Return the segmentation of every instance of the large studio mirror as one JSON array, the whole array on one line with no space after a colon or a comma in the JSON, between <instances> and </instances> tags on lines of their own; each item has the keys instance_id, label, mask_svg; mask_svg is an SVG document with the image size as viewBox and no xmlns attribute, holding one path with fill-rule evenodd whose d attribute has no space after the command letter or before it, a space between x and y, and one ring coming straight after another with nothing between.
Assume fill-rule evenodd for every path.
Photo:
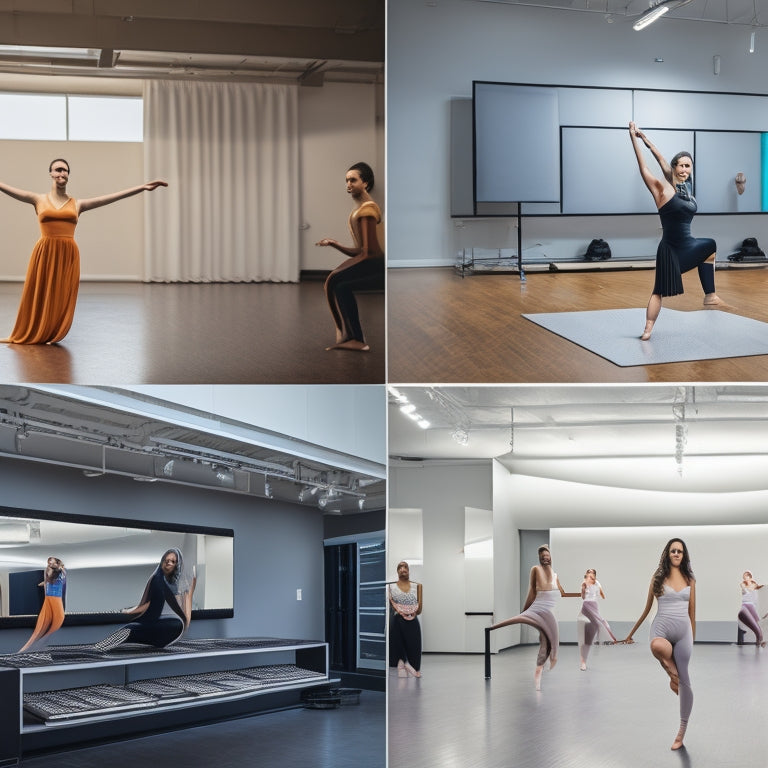
<instances>
[{"instance_id":1,"label":"large studio mirror","mask_svg":"<svg viewBox=\"0 0 768 768\"><path fill-rule=\"evenodd\" d=\"M111 519L101 520L29 510L0 507L0 626L33 626L42 600L42 591L39 587L47 558L53 556L60 558L67 567L66 624L104 623L121 619L116 616L123 608L135 605L149 577L167 549L177 547L182 551L186 566L196 568L197 582L193 604L193 618L228 618L233 616L233 530Z\"/></svg>"}]
</instances>

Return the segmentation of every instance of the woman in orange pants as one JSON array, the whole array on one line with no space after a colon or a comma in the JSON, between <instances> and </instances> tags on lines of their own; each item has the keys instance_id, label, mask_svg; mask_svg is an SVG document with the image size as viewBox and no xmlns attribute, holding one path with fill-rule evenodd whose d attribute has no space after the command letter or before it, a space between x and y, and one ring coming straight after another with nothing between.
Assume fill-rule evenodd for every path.
<instances>
[{"instance_id":1,"label":"woman in orange pants","mask_svg":"<svg viewBox=\"0 0 768 768\"><path fill-rule=\"evenodd\" d=\"M64 598L66 590L66 570L62 561L55 557L49 557L46 565L44 580L39 586L45 586L45 597L43 605L38 616L37 623L32 635L25 645L20 649L19 653L27 652L45 644L45 640L62 626L65 617Z\"/></svg>"}]
</instances>

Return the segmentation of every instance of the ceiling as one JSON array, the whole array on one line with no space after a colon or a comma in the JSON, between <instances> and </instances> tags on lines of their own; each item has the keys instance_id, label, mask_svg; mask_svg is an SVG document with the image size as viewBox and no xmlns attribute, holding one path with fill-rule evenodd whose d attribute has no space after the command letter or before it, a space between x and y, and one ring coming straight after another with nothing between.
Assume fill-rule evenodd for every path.
<instances>
[{"instance_id":1,"label":"ceiling","mask_svg":"<svg viewBox=\"0 0 768 768\"><path fill-rule=\"evenodd\" d=\"M95 482L104 475L123 475L141 482L166 482L284 501L316 508L326 514L346 514L385 508L385 473L382 465L289 437L142 394L103 387L31 387L0 385L0 457L42 462L76 468Z\"/></svg>"},{"instance_id":2,"label":"ceiling","mask_svg":"<svg viewBox=\"0 0 768 768\"><path fill-rule=\"evenodd\" d=\"M628 488L687 491L743 491L768 489L768 387L748 385L656 386L625 386L399 387L389 394L389 448L391 467L497 459L513 474ZM415 408L410 416L401 413L402 396ZM420 428L413 415L417 414L430 425Z\"/></svg>"},{"instance_id":3,"label":"ceiling","mask_svg":"<svg viewBox=\"0 0 768 768\"><path fill-rule=\"evenodd\" d=\"M768 0L693 0L687 4L669 11L658 23L664 23L664 19L679 19L760 27L768 25ZM652 5L657 4L648 0L474 0L474 2L489 2L546 8L567 11L585 12L604 15L609 23L620 22L624 20L632 22Z\"/></svg>"},{"instance_id":4,"label":"ceiling","mask_svg":"<svg viewBox=\"0 0 768 768\"><path fill-rule=\"evenodd\" d=\"M190 0L37 0L0 0L0 46L40 46L51 50L39 52L0 52L0 72L107 76L114 77L207 77L293 81L308 85L321 85L325 79L339 81L381 82L383 78L385 0L283 0L269 3L262 0L218 0L214 2L194 2ZM56 53L58 48L83 50Z\"/></svg>"}]
</instances>

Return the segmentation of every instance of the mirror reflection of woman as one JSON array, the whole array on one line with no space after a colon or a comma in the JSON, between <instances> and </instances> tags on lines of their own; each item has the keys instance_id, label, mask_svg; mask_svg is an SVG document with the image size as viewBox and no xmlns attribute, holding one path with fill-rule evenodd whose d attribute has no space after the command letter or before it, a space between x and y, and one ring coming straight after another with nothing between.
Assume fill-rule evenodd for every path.
<instances>
[{"instance_id":1,"label":"mirror reflection of woman","mask_svg":"<svg viewBox=\"0 0 768 768\"><path fill-rule=\"evenodd\" d=\"M20 649L18 653L32 652L46 645L50 636L62 626L65 616L66 574L66 569L63 562L58 558L52 556L48 558L44 574L44 579L38 586L44 587L44 602L39 614L35 628L27 643Z\"/></svg>"},{"instance_id":2,"label":"mirror reflection of woman","mask_svg":"<svg viewBox=\"0 0 768 768\"><path fill-rule=\"evenodd\" d=\"M138 605L123 610L123 613L135 615L135 620L96 644L97 649L104 651L109 650L123 643L145 644L160 648L170 646L181 638L188 628L191 620L192 601L196 584L195 567L189 572L185 567L181 551L177 548L171 548L164 553L159 564L148 581ZM167 605L172 613L163 613Z\"/></svg>"},{"instance_id":3,"label":"mirror reflection of woman","mask_svg":"<svg viewBox=\"0 0 768 768\"><path fill-rule=\"evenodd\" d=\"M766 645L760 625L760 618L758 610L758 590L762 589L764 585L758 583L754 578L750 571L744 571L740 585L742 600L741 608L738 615L739 621L747 627L755 636L757 644L761 647L765 647Z\"/></svg>"},{"instance_id":4,"label":"mirror reflection of woman","mask_svg":"<svg viewBox=\"0 0 768 768\"><path fill-rule=\"evenodd\" d=\"M29 263L15 325L10 335L0 342L21 344L53 344L63 339L71 328L79 286L80 270L79 250L73 236L81 213L116 202L144 191L151 191L160 186L167 186L166 182L158 180L117 192L97 197L78 200L69 196L67 192L70 170L69 162L59 157L50 163L51 190L45 194L35 193L0 183L0 191L19 201L33 205L40 225L41 236L34 247Z\"/></svg>"},{"instance_id":5,"label":"mirror reflection of woman","mask_svg":"<svg viewBox=\"0 0 768 768\"><path fill-rule=\"evenodd\" d=\"M612 642L616 643L616 637L612 632L608 623L600 614L599 609L598 599L605 599L605 594L599 581L597 581L595 569L587 569L581 587L581 596L583 601L580 614L588 620L584 630L583 640L579 632L580 664L580 670L587 671L586 662L591 646L599 636L600 630L604 629L608 634Z\"/></svg>"},{"instance_id":6,"label":"mirror reflection of woman","mask_svg":"<svg viewBox=\"0 0 768 768\"><path fill-rule=\"evenodd\" d=\"M422 642L420 625L417 617L422 611L422 584L410 580L409 564L402 560L397 566L398 581L388 585L389 601L392 609L389 628L389 663L391 667L397 667L399 677L421 677L420 668L421 664Z\"/></svg>"},{"instance_id":7,"label":"mirror reflection of woman","mask_svg":"<svg viewBox=\"0 0 768 768\"><path fill-rule=\"evenodd\" d=\"M370 195L374 187L374 172L367 163L361 162L350 167L345 176L347 192L353 199L355 207L349 217L348 226L354 245L346 246L331 238L323 238L315 245L323 247L333 247L348 258L332 271L325 282L325 293L336 329L336 341L327 350L339 349L357 351L368 351L370 347L365 340L360 321L358 307L354 292L361 290L383 290L385 283L384 252L377 232L382 220L381 211Z\"/></svg>"},{"instance_id":8,"label":"mirror reflection of woman","mask_svg":"<svg viewBox=\"0 0 768 768\"><path fill-rule=\"evenodd\" d=\"M696 585L686 545L679 539L672 539L666 545L650 584L645 609L624 642L631 644L633 635L649 614L655 597L658 609L651 627L651 650L669 677L671 690L679 697L680 725L671 749L676 750L682 747L693 702L693 695L688 670L695 634L696 621L695 617Z\"/></svg>"}]
</instances>

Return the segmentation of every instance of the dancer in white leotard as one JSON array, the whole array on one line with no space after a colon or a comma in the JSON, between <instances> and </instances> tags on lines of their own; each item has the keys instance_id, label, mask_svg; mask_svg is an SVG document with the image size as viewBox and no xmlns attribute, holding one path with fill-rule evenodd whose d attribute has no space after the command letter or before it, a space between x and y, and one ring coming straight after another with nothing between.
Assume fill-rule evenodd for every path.
<instances>
[{"instance_id":1,"label":"dancer in white leotard","mask_svg":"<svg viewBox=\"0 0 768 768\"><path fill-rule=\"evenodd\" d=\"M758 584L753 577L751 571L744 571L740 585L742 597L742 602L738 617L739 621L743 624L755 635L756 642L761 648L766 646L760 624L760 618L758 610L758 594L757 590L762 589L764 585Z\"/></svg>"},{"instance_id":2,"label":"dancer in white leotard","mask_svg":"<svg viewBox=\"0 0 768 768\"><path fill-rule=\"evenodd\" d=\"M599 636L600 628L604 629L615 644L616 638L612 632L608 623L599 613L598 598L606 599L600 582L596 580L596 569L587 569L581 587L581 596L583 601L580 613L588 620L583 635L579 631L580 669L586 671L586 662L591 646Z\"/></svg>"},{"instance_id":3,"label":"dancer in white leotard","mask_svg":"<svg viewBox=\"0 0 768 768\"><path fill-rule=\"evenodd\" d=\"M671 749L681 749L693 703L693 697L688 670L695 634L695 582L686 545L679 539L672 539L667 544L662 553L658 567L651 581L645 609L624 642L631 644L633 635L648 615L655 597L657 601L658 610L651 627L651 650L669 676L671 690L679 696L680 714L680 727Z\"/></svg>"},{"instance_id":4,"label":"dancer in white leotard","mask_svg":"<svg viewBox=\"0 0 768 768\"><path fill-rule=\"evenodd\" d=\"M495 629L514 624L527 624L536 628L540 634L540 643L534 678L536 690L541 690L540 682L545 662L549 657L551 670L557 662L559 643L559 633L558 624L553 612L558 597L581 597L580 593L566 593L560 583L556 573L552 569L550 549L545 544L538 548L539 565L531 567L528 594L521 614L494 625L489 629Z\"/></svg>"}]
</instances>

